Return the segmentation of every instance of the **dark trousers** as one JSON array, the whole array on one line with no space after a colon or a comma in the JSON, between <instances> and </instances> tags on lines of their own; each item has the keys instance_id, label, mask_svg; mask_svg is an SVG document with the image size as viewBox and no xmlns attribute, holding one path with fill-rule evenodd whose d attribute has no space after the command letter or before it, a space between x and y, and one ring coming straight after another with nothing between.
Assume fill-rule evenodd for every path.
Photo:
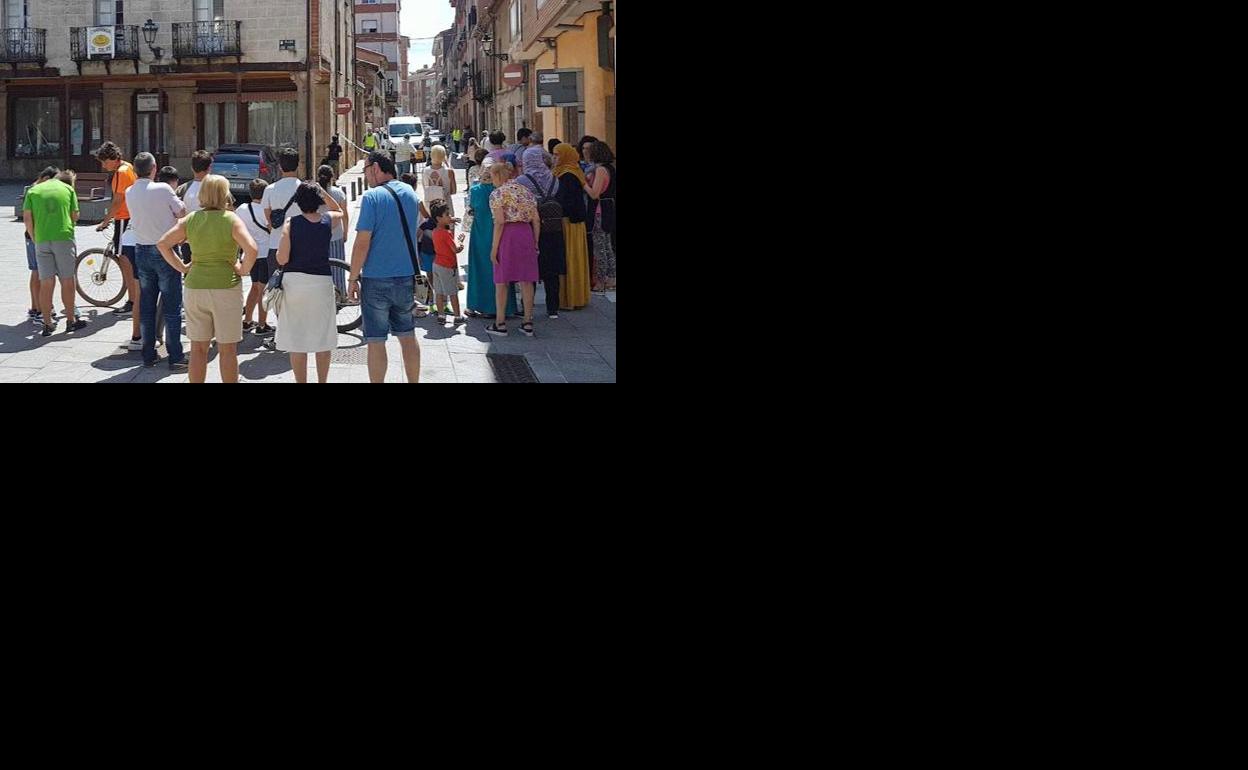
<instances>
[{"instance_id":1,"label":"dark trousers","mask_svg":"<svg viewBox=\"0 0 1248 770\"><path fill-rule=\"evenodd\" d=\"M557 273L551 274L543 273L541 277L545 290L545 301L548 315L557 314L560 306L560 275Z\"/></svg>"}]
</instances>

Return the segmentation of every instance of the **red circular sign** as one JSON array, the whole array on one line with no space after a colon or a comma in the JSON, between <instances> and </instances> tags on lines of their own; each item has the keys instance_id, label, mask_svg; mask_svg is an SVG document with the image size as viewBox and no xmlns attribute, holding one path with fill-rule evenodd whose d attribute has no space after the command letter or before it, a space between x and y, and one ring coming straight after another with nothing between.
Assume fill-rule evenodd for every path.
<instances>
[{"instance_id":1,"label":"red circular sign","mask_svg":"<svg viewBox=\"0 0 1248 770\"><path fill-rule=\"evenodd\" d=\"M523 83L524 79L524 69L523 65L517 64L513 64L503 68L502 76L505 83L510 86L517 86Z\"/></svg>"}]
</instances>

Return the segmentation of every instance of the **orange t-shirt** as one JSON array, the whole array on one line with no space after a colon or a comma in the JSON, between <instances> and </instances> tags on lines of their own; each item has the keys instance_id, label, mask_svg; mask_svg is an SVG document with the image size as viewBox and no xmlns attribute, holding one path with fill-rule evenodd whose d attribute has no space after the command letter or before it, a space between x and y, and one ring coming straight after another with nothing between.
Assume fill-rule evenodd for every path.
<instances>
[{"instance_id":1,"label":"orange t-shirt","mask_svg":"<svg viewBox=\"0 0 1248 770\"><path fill-rule=\"evenodd\" d=\"M126 192L137 180L137 175L132 165L123 161L114 175L112 189L114 196L120 196L121 202L116 218L120 220L126 220L130 219L126 198Z\"/></svg>"}]
</instances>

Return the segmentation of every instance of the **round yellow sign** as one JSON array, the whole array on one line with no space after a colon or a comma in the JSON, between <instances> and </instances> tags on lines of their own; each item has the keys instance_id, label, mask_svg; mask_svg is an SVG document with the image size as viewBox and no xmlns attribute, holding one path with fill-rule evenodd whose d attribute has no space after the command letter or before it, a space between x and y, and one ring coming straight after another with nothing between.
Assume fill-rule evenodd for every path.
<instances>
[{"instance_id":1,"label":"round yellow sign","mask_svg":"<svg viewBox=\"0 0 1248 770\"><path fill-rule=\"evenodd\" d=\"M106 47L110 42L110 36L101 33L95 36L92 41L96 47Z\"/></svg>"}]
</instances>

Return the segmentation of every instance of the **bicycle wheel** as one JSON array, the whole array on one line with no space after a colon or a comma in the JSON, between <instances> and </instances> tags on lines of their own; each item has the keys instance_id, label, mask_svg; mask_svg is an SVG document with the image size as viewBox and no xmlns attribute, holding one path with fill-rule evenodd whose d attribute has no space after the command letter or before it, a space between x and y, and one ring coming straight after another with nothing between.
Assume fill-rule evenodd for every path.
<instances>
[{"instance_id":1,"label":"bicycle wheel","mask_svg":"<svg viewBox=\"0 0 1248 770\"><path fill-rule=\"evenodd\" d=\"M351 302L348 298L346 291L339 287L335 281L335 295L337 311L336 322L339 333L346 333L359 327L362 323L362 313L358 302ZM349 274L350 265L344 261L336 259L330 259L331 272L336 268Z\"/></svg>"},{"instance_id":2,"label":"bicycle wheel","mask_svg":"<svg viewBox=\"0 0 1248 770\"><path fill-rule=\"evenodd\" d=\"M114 305L126 294L127 288L119 258L104 249L96 248L80 253L77 258L75 274L78 294L87 302L98 307L105 307Z\"/></svg>"}]
</instances>

